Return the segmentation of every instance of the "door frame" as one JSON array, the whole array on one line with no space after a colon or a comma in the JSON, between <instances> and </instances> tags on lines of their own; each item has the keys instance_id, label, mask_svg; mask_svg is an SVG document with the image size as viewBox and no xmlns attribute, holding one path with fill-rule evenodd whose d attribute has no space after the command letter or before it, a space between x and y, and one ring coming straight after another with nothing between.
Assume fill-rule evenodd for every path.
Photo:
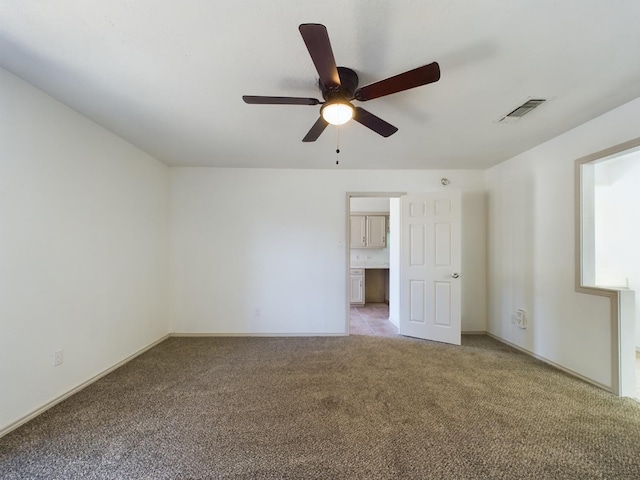
<instances>
[{"instance_id":1,"label":"door frame","mask_svg":"<svg viewBox=\"0 0 640 480\"><path fill-rule=\"evenodd\" d=\"M345 199L345 239L344 243L345 247L345 264L344 277L346 286L345 293L346 304L345 309L346 314L345 319L345 335L350 336L350 286L349 282L350 270L350 227L349 223L350 219L350 202L351 198L373 197L398 198L408 193L404 192L382 192L346 192Z\"/></svg>"}]
</instances>

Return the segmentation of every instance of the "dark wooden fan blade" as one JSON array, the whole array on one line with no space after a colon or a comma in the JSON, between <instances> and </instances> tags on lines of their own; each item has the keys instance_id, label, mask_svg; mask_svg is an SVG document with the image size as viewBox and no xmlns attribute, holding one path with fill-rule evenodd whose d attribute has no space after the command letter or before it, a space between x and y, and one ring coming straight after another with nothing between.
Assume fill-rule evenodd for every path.
<instances>
[{"instance_id":1,"label":"dark wooden fan blade","mask_svg":"<svg viewBox=\"0 0 640 480\"><path fill-rule=\"evenodd\" d=\"M291 97L263 96L242 96L244 102L248 104L270 104L293 105L316 105L321 104L319 100L313 98Z\"/></svg>"},{"instance_id":2,"label":"dark wooden fan blade","mask_svg":"<svg viewBox=\"0 0 640 480\"><path fill-rule=\"evenodd\" d=\"M355 107L355 110L353 119L384 137L388 137L398 131L398 128L385 121L360 107Z\"/></svg>"},{"instance_id":3,"label":"dark wooden fan blade","mask_svg":"<svg viewBox=\"0 0 640 480\"><path fill-rule=\"evenodd\" d=\"M440 71L439 66L435 61L433 63L423 66L363 87L356 91L355 98L361 101L366 101L417 87L438 81L440 78Z\"/></svg>"},{"instance_id":4,"label":"dark wooden fan blade","mask_svg":"<svg viewBox=\"0 0 640 480\"><path fill-rule=\"evenodd\" d=\"M340 86L340 79L331 46L326 27L320 24L300 24L299 29L319 76L321 83L328 89Z\"/></svg>"},{"instance_id":5,"label":"dark wooden fan blade","mask_svg":"<svg viewBox=\"0 0 640 480\"><path fill-rule=\"evenodd\" d=\"M327 123L321 115L312 127L302 141L305 142L313 142L317 140L327 126L328 122Z\"/></svg>"}]
</instances>

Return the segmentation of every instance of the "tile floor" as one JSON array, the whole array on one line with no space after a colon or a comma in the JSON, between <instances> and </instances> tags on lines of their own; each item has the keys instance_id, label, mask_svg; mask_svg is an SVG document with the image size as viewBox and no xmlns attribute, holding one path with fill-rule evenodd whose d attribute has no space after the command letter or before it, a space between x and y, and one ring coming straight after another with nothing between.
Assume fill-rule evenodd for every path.
<instances>
[{"instance_id":1,"label":"tile floor","mask_svg":"<svg viewBox=\"0 0 640 480\"><path fill-rule=\"evenodd\" d=\"M362 306L352 306L350 309L350 334L355 335L384 336L398 336L398 329L388 320L389 316L389 308L387 304L381 303L369 303Z\"/></svg>"}]
</instances>

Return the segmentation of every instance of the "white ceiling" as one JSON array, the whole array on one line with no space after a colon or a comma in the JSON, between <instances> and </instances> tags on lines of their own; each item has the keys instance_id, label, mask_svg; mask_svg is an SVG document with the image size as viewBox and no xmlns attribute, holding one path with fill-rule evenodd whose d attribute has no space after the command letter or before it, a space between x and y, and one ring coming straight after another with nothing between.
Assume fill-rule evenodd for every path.
<instances>
[{"instance_id":1,"label":"white ceiling","mask_svg":"<svg viewBox=\"0 0 640 480\"><path fill-rule=\"evenodd\" d=\"M326 24L337 63L355 69L362 86L436 60L442 71L440 82L359 104L400 129L386 140L354 121L340 128L340 168L488 168L640 95L640 0L490 0L481 2L464 0L385 1L381 0L265 1L233 0L64 0L50 1L0 0L0 65L171 166L335 168L336 128L328 127L316 143L300 142L318 116L319 107L244 105L241 95L296 96L322 98L316 85L317 75L297 27L302 23ZM530 97L552 99L516 123L503 125L495 121Z\"/></svg>"}]
</instances>

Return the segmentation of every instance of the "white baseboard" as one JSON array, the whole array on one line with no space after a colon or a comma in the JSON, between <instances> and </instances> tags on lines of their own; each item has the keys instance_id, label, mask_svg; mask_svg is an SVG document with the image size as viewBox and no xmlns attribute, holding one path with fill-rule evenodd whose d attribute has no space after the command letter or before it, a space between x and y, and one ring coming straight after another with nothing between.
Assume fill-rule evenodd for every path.
<instances>
[{"instance_id":1,"label":"white baseboard","mask_svg":"<svg viewBox=\"0 0 640 480\"><path fill-rule=\"evenodd\" d=\"M163 341L170 337L170 335L164 335L164 336L130 355L116 364L99 373L67 392L55 398L23 417L0 430L0 438L31 420L61 402L122 366L143 353L154 347Z\"/></svg>"},{"instance_id":2,"label":"white baseboard","mask_svg":"<svg viewBox=\"0 0 640 480\"><path fill-rule=\"evenodd\" d=\"M595 386L610 393L614 393L611 387L600 383L582 375L572 370L554 362L542 356L499 337L489 332L486 332L487 335L500 342L524 353L541 361L553 367L579 379L585 382Z\"/></svg>"},{"instance_id":3,"label":"white baseboard","mask_svg":"<svg viewBox=\"0 0 640 480\"><path fill-rule=\"evenodd\" d=\"M461 334L464 335L485 335L488 333L485 331L462 331Z\"/></svg>"},{"instance_id":4,"label":"white baseboard","mask_svg":"<svg viewBox=\"0 0 640 480\"><path fill-rule=\"evenodd\" d=\"M316 334L284 333L265 333L257 334L235 333L183 333L175 332L162 337L132 354L116 364L92 377L64 394L57 397L30 413L0 430L0 438L31 420L47 410L78 392L132 360L136 357L149 350L170 337L298 337L321 336L346 336L345 332ZM546 358L485 331L464 331L463 335L487 335L494 339L573 376L604 390L611 392L611 388L594 381L572 370L562 366ZM640 353L640 347L636 349Z\"/></svg>"}]
</instances>

